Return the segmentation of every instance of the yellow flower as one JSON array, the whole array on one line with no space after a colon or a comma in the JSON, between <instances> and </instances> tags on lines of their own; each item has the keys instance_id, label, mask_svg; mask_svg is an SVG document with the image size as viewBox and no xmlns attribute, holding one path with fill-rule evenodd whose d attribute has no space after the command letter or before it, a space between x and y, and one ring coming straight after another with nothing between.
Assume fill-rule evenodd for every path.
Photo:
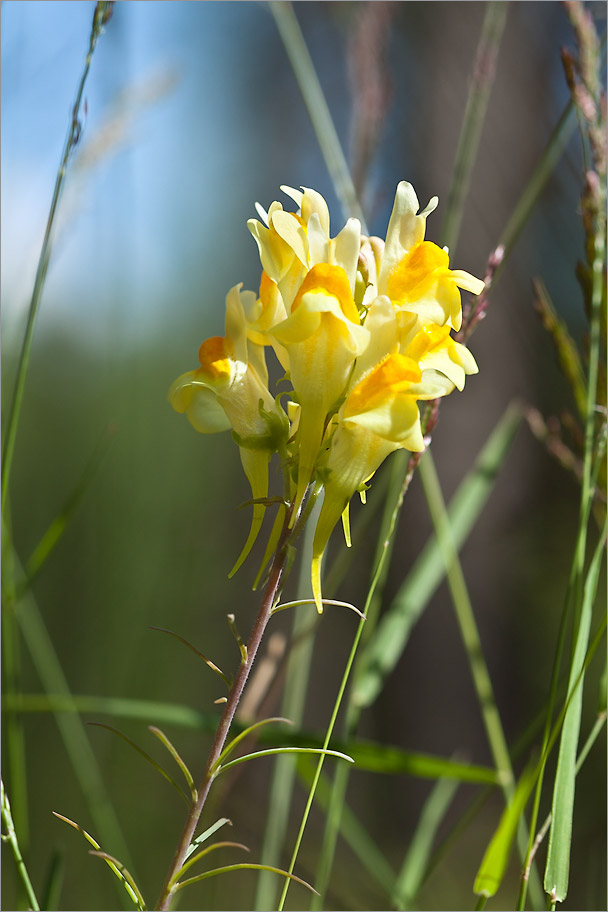
<instances>
[{"instance_id":1,"label":"yellow flower","mask_svg":"<svg viewBox=\"0 0 608 912\"><path fill-rule=\"evenodd\" d=\"M268 493L268 465L271 455L282 445L288 434L288 421L283 411L278 407L267 386L268 379L263 347L247 339L247 324L243 302L251 304L251 293L242 293L239 284L231 289L226 299L226 336L207 339L199 349L200 368L181 375L173 384L169 393L170 403L180 413L185 413L195 429L203 433L213 433L231 428L239 446L242 465L249 482L254 500L266 498ZM261 526L265 509L263 503L254 503L252 524L247 541L230 575L235 573L251 549Z\"/></svg>"},{"instance_id":2,"label":"yellow flower","mask_svg":"<svg viewBox=\"0 0 608 912\"><path fill-rule=\"evenodd\" d=\"M300 409L296 441L299 463L294 511L292 517L294 521L312 476L328 419L339 404L339 399L343 395L356 358L366 347L369 341L369 331L361 325L359 313L354 301L349 280L341 266L318 264L308 272L292 304L289 317L270 331L270 336L286 349L289 359L291 380Z\"/></svg>"},{"instance_id":3,"label":"yellow flower","mask_svg":"<svg viewBox=\"0 0 608 912\"><path fill-rule=\"evenodd\" d=\"M248 227L257 243L263 268L267 275L277 284L285 307L289 311L306 275L311 268L320 263L342 267L354 294L360 243L360 222L350 218L334 240L330 236L330 222L327 204L322 195L309 188L302 188L303 192L283 185L282 190L293 199L300 208L298 213L284 211L280 202L273 202L267 213L259 204L258 210L263 222L253 219L249 220Z\"/></svg>"},{"instance_id":4,"label":"yellow flower","mask_svg":"<svg viewBox=\"0 0 608 912\"><path fill-rule=\"evenodd\" d=\"M450 337L449 328L426 325L408 341L401 337L397 316L389 299L380 296L371 307L365 325L370 331L370 343L356 364L345 400L337 415L330 445L320 467L325 487L324 499L313 542L312 576L313 595L320 613L322 609L320 577L322 557L334 527L346 510L354 493L370 479L389 453L399 448L415 452L424 451L424 444L417 401L437 398L464 386L465 375L477 372L477 366L469 351Z\"/></svg>"},{"instance_id":5,"label":"yellow flower","mask_svg":"<svg viewBox=\"0 0 608 912\"><path fill-rule=\"evenodd\" d=\"M434 196L423 212L418 213L419 203L411 184L403 181L398 185L378 277L378 293L387 295L398 309L417 316L423 322L432 322L442 325L447 323L456 330L460 329L462 319L461 310L460 287L476 295L481 293L485 283L466 272L449 269L449 256L447 251L424 239L427 216L436 208L438 201Z\"/></svg>"}]
</instances>

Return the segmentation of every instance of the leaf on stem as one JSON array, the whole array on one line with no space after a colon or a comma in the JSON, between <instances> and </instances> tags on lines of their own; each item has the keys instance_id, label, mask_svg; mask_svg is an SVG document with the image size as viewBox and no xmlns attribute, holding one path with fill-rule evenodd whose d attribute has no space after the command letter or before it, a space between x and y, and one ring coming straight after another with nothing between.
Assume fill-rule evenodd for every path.
<instances>
[{"instance_id":1,"label":"leaf on stem","mask_svg":"<svg viewBox=\"0 0 608 912\"><path fill-rule=\"evenodd\" d=\"M213 876L224 873L229 873L233 871L248 869L269 871L299 883L314 893L317 893L312 886L302 879L281 869L265 865L250 863L242 863L238 864L221 867L203 873L176 884L174 888L174 893L185 887Z\"/></svg>"},{"instance_id":2,"label":"leaf on stem","mask_svg":"<svg viewBox=\"0 0 608 912\"><path fill-rule=\"evenodd\" d=\"M278 754L299 753L311 753L332 756L354 763L353 758L339 751L320 748L298 747L280 747L260 751L245 755L215 768L215 776L235 766L251 759Z\"/></svg>"},{"instance_id":3,"label":"leaf on stem","mask_svg":"<svg viewBox=\"0 0 608 912\"><path fill-rule=\"evenodd\" d=\"M197 837L193 840L186 853L185 858L187 859L197 848L201 844L223 826L226 825L232 826L232 821L228 818L219 818L218 820Z\"/></svg>"},{"instance_id":4,"label":"leaf on stem","mask_svg":"<svg viewBox=\"0 0 608 912\"><path fill-rule=\"evenodd\" d=\"M203 654L192 644L186 639L175 632L168 629L152 626L149 629L168 634L172 636L181 642L189 648L198 656L200 657L209 668L219 675L229 688L232 686L232 682L230 678L222 672L220 668Z\"/></svg>"},{"instance_id":5,"label":"leaf on stem","mask_svg":"<svg viewBox=\"0 0 608 912\"><path fill-rule=\"evenodd\" d=\"M189 858L182 866L172 879L171 886L175 884L183 874L188 869L199 860L207 855L211 852L221 848L230 847L239 848L247 852L251 851L246 845L231 841L222 841L211 845L202 850Z\"/></svg>"},{"instance_id":6,"label":"leaf on stem","mask_svg":"<svg viewBox=\"0 0 608 912\"><path fill-rule=\"evenodd\" d=\"M238 645L241 656L241 664L246 664L248 657L247 647L237 629L235 620L235 616L232 612L227 615L228 623L231 631Z\"/></svg>"},{"instance_id":7,"label":"leaf on stem","mask_svg":"<svg viewBox=\"0 0 608 912\"><path fill-rule=\"evenodd\" d=\"M125 883L125 887L134 900L137 904L139 908L143 912L146 908L144 899L132 876L120 861L111 855L103 851L94 850L90 850L89 854L93 856L98 857L106 861L113 869L116 868ZM129 891L128 887L132 888Z\"/></svg>"},{"instance_id":8,"label":"leaf on stem","mask_svg":"<svg viewBox=\"0 0 608 912\"><path fill-rule=\"evenodd\" d=\"M160 740L174 759L180 768L185 778L191 793L193 803L195 803L198 797L196 786L195 788L193 777L189 769L170 740L160 729L155 726L148 726L149 730Z\"/></svg>"},{"instance_id":9,"label":"leaf on stem","mask_svg":"<svg viewBox=\"0 0 608 912\"><path fill-rule=\"evenodd\" d=\"M112 732L121 738L149 762L177 791L189 806L190 800L177 783L163 767L159 764L144 750L131 739L123 733L109 725L98 722L89 722L88 725L104 728Z\"/></svg>"},{"instance_id":10,"label":"leaf on stem","mask_svg":"<svg viewBox=\"0 0 608 912\"><path fill-rule=\"evenodd\" d=\"M314 599L299 599L293 601L277 604L272 610L272 614L275 614L283 610L293 607L310 604L311 605L315 605ZM366 618L365 614L358 609L357 607L350 603L333 599L322 599L323 605L331 605L349 608L362 619L365 620Z\"/></svg>"},{"instance_id":11,"label":"leaf on stem","mask_svg":"<svg viewBox=\"0 0 608 912\"><path fill-rule=\"evenodd\" d=\"M141 893L132 877L121 862L104 852L99 844L89 833L77 823L69 818L52 810L53 815L75 829L92 845L94 850L91 854L101 857L108 865L118 879L122 882L125 889L137 907L141 912L145 912L146 907Z\"/></svg>"},{"instance_id":12,"label":"leaf on stem","mask_svg":"<svg viewBox=\"0 0 608 912\"><path fill-rule=\"evenodd\" d=\"M289 719L282 717L269 717L250 725L241 732L226 745L219 757L214 769L221 764L230 753L235 749L237 745L254 731L268 724L275 723L280 723L293 724Z\"/></svg>"}]
</instances>

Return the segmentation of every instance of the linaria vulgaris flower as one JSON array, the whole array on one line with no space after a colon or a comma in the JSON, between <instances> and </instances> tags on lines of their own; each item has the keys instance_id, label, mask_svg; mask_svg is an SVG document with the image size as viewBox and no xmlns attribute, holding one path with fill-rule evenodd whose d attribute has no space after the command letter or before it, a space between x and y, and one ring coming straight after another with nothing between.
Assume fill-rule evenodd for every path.
<instances>
[{"instance_id":1,"label":"linaria vulgaris flower","mask_svg":"<svg viewBox=\"0 0 608 912\"><path fill-rule=\"evenodd\" d=\"M227 296L226 336L206 340L199 350L200 367L178 378L170 390L170 400L176 411L185 412L195 428L206 434L232 427L254 498L252 527L233 573L249 552L262 524L268 492L268 463L274 452L279 452L286 472L294 525L310 484L324 488L324 499L315 532L311 576L317 610L322 611L321 562L331 533L342 516L348 529L348 506L353 495L364 488L386 457L398 448L420 453L425 448L417 402L436 399L464 387L465 377L478 371L470 351L451 337L451 330L459 331L462 322L460 289L479 295L485 284L467 272L449 269L449 251L425 240L426 220L439 203L434 197L422 212L411 184L399 183L385 239L363 236L358 220L350 218L335 238L331 238L328 206L315 190L282 188L298 207L298 212L285 211L279 201L257 211L262 220L250 219L248 226L258 246L263 271L258 295L235 286ZM264 349L272 347L292 386L287 414L269 389Z\"/></svg>"}]
</instances>

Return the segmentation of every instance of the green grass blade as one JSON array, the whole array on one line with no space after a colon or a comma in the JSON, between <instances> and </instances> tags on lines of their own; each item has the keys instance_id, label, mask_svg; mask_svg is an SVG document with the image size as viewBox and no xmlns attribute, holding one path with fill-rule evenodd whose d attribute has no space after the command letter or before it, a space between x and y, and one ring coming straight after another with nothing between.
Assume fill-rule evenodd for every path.
<instances>
[{"instance_id":1,"label":"green grass blade","mask_svg":"<svg viewBox=\"0 0 608 912\"><path fill-rule=\"evenodd\" d=\"M29 364L36 321L51 254L56 215L61 194L64 186L67 167L71 154L79 139L81 127L79 119L81 103L94 49L105 24L111 15L112 4L108 2L97 2L95 7L88 51L78 87L60 165L58 170L29 307L27 322L17 369L16 379L4 433L4 445L2 453L1 488L1 503L0 512L5 515L6 498L26 380Z\"/></svg>"},{"instance_id":2,"label":"green grass blade","mask_svg":"<svg viewBox=\"0 0 608 912\"><path fill-rule=\"evenodd\" d=\"M458 784L455 780L440 779L433 788L423 808L420 819L392 892L392 903L395 909L404 910L410 908L422 884L436 834L454 796Z\"/></svg>"},{"instance_id":3,"label":"green grass blade","mask_svg":"<svg viewBox=\"0 0 608 912\"><path fill-rule=\"evenodd\" d=\"M576 754L580 730L583 690L582 680L570 700L563 724L552 802L552 821L544 882L545 889L552 899L563 903L568 891L570 853L576 770ZM591 562L585 583L581 614L569 679L569 692L573 689L582 671L587 650L593 608L606 539L606 523Z\"/></svg>"},{"instance_id":4,"label":"green grass blade","mask_svg":"<svg viewBox=\"0 0 608 912\"><path fill-rule=\"evenodd\" d=\"M465 202L469 190L472 172L476 157L490 94L494 80L497 59L508 11L508 3L491 0L487 4L479 42L459 138L446 212L439 243L448 247L452 253L459 235Z\"/></svg>"},{"instance_id":5,"label":"green grass blade","mask_svg":"<svg viewBox=\"0 0 608 912\"><path fill-rule=\"evenodd\" d=\"M345 842L351 849L360 863L377 882L387 895L391 894L395 880L395 873L381 850L349 806L344 802L340 823L340 833ZM319 778L315 795L315 799L324 812L328 811L335 784L323 773ZM298 759L297 767L299 776L306 785L310 786L314 780L315 770L314 764L307 757L303 756Z\"/></svg>"},{"instance_id":6,"label":"green grass blade","mask_svg":"<svg viewBox=\"0 0 608 912\"><path fill-rule=\"evenodd\" d=\"M530 216L557 164L574 132L576 125L576 112L571 100L566 106L517 204L500 238L500 243L504 248L504 256L496 272L493 280L495 285L508 257L512 251L519 236Z\"/></svg>"},{"instance_id":7,"label":"green grass blade","mask_svg":"<svg viewBox=\"0 0 608 912\"><path fill-rule=\"evenodd\" d=\"M147 721L160 715L175 725L200 731L213 732L217 725L217 716L210 713L202 713L177 704L121 698L109 698L74 695L68 699L51 695L29 694L15 699L3 699L3 712L106 713L114 717ZM468 783L497 785L498 781L496 771L490 767L468 764L428 754L403 750L398 747L352 737L342 740L334 738L333 743L336 748L353 759L359 770L377 773L411 776L430 779L449 778ZM259 733L259 742L318 748L323 744L323 738L313 732L290 730L285 732ZM236 729L244 724L236 719L232 726Z\"/></svg>"},{"instance_id":8,"label":"green grass blade","mask_svg":"<svg viewBox=\"0 0 608 912\"><path fill-rule=\"evenodd\" d=\"M354 216L361 222L363 233L367 234L364 217L360 207L347 163L326 101L291 3L280 0L273 0L269 5L286 50L324 158L334 187L342 206L345 217Z\"/></svg>"},{"instance_id":9,"label":"green grass blade","mask_svg":"<svg viewBox=\"0 0 608 912\"><path fill-rule=\"evenodd\" d=\"M0 781L1 794L0 798L1 814L4 832L1 837L9 843L13 855L19 878L22 884L26 894L30 908L36 912L40 909L25 863L23 859L13 821L9 799L4 787L4 782Z\"/></svg>"},{"instance_id":10,"label":"green grass blade","mask_svg":"<svg viewBox=\"0 0 608 912\"><path fill-rule=\"evenodd\" d=\"M360 706L368 706L378 697L387 676L391 673L401 656L413 627L445 575L445 564L436 538L432 538L427 544L379 624L374 638L361 656L362 669L354 686L353 701ZM500 419L479 455L470 473L465 477L449 505L448 516L456 548L460 549L471 531L492 490L495 479L505 460L521 420L521 413L518 405L510 405Z\"/></svg>"},{"instance_id":11,"label":"green grass blade","mask_svg":"<svg viewBox=\"0 0 608 912\"><path fill-rule=\"evenodd\" d=\"M38 607L30 591L26 591L20 601L16 611L17 622L41 682L47 693L57 695L65 711L54 710L56 723L74 772L75 779L81 789L96 829L106 845L112 845L133 871L133 864L116 814L104 784L100 768L75 704L62 668ZM16 569L23 574L16 555L13 551ZM121 902L125 898L121 890Z\"/></svg>"},{"instance_id":12,"label":"green grass blade","mask_svg":"<svg viewBox=\"0 0 608 912\"><path fill-rule=\"evenodd\" d=\"M480 896L489 897L494 896L499 888L505 873L509 855L520 820L535 783L538 767L534 764L527 768L520 779L511 800L504 811L497 829L484 855L474 883L474 892Z\"/></svg>"},{"instance_id":13,"label":"green grass blade","mask_svg":"<svg viewBox=\"0 0 608 912\"><path fill-rule=\"evenodd\" d=\"M65 862L63 850L54 850L50 862L43 892L41 905L43 910L55 910L59 909L62 886L63 886Z\"/></svg>"},{"instance_id":14,"label":"green grass blade","mask_svg":"<svg viewBox=\"0 0 608 912\"><path fill-rule=\"evenodd\" d=\"M419 472L438 542L443 555L448 583L457 619L465 647L477 696L493 758L502 781L506 785L512 785L513 777L508 748L498 713L488 669L485 660L463 572L459 560L432 455L429 450L420 462Z\"/></svg>"},{"instance_id":15,"label":"green grass blade","mask_svg":"<svg viewBox=\"0 0 608 912\"><path fill-rule=\"evenodd\" d=\"M101 461L107 451L112 431L109 427L103 434L86 465L81 478L69 496L59 513L53 520L32 553L25 566L26 579L22 585L29 586L48 558L59 541L81 503L95 477Z\"/></svg>"}]
</instances>

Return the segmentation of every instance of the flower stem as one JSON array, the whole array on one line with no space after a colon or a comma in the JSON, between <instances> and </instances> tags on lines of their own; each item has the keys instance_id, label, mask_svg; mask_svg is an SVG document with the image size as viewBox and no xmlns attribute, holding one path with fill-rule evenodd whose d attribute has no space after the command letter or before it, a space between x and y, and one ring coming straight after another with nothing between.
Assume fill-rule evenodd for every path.
<instances>
[{"instance_id":1,"label":"flower stem","mask_svg":"<svg viewBox=\"0 0 608 912\"><path fill-rule=\"evenodd\" d=\"M192 841L212 783L217 773L216 765L224 747L228 733L263 636L278 596L281 580L287 559L287 549L288 541L291 537L289 527L292 510L287 513L258 614L251 632L247 647L227 699L207 760L199 787L197 800L191 807L177 846L155 910L169 910L172 897L178 884L177 878L187 856L188 849Z\"/></svg>"}]
</instances>

